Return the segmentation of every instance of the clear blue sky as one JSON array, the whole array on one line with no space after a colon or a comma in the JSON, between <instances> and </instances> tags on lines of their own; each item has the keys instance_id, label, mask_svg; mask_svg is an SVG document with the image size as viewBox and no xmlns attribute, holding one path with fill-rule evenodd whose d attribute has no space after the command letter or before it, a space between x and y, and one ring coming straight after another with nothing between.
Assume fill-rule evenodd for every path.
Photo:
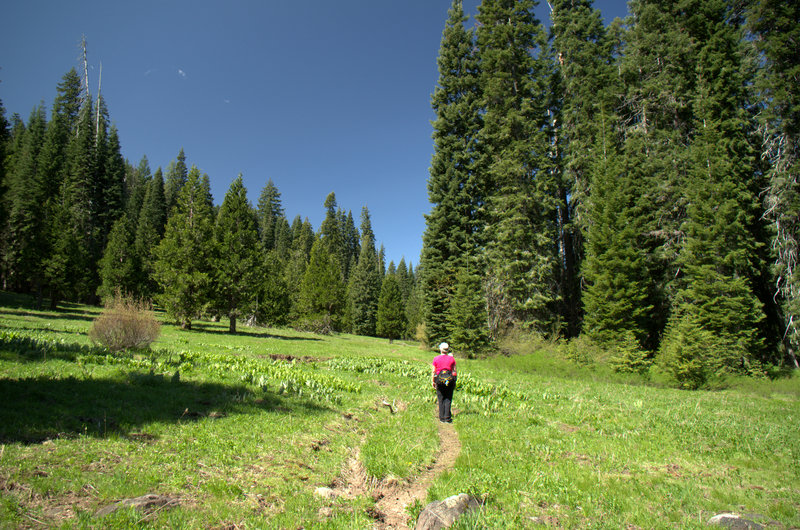
<instances>
[{"instance_id":1,"label":"clear blue sky","mask_svg":"<svg viewBox=\"0 0 800 530\"><path fill-rule=\"evenodd\" d=\"M308 217L316 231L324 216L323 200L333 190L340 208L352 211L357 227L363 205L368 207L378 244L384 244L388 261L418 264L425 224L423 215L431 210L426 187L433 150L430 97L438 78L436 61L450 0L257 0L60 1L18 0L0 4L0 95L8 118L16 112L26 120L34 106L43 101L49 114L60 78L74 65L82 75L79 43L83 34L87 38L91 91L95 97L102 62L102 92L121 137L123 156L136 166L145 154L153 171L167 166L184 147L188 161L210 176L214 201L220 204L232 180L241 172L253 205L269 178L278 187L289 222L297 215ZM627 14L626 0L600 0L595 3L607 22ZM476 15L478 0L464 0L465 12ZM549 21L547 2L537 7L539 19Z\"/></svg>"}]
</instances>

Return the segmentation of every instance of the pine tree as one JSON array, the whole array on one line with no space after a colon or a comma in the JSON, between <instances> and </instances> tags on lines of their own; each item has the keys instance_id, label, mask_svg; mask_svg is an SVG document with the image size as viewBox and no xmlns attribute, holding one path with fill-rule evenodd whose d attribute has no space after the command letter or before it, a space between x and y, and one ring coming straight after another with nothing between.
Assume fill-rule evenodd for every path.
<instances>
[{"instance_id":1,"label":"pine tree","mask_svg":"<svg viewBox=\"0 0 800 530\"><path fill-rule=\"evenodd\" d=\"M616 152L610 126L606 135L601 135L596 151L598 155L590 170L592 175L591 192L587 205L586 257L583 272L587 285L583 298L585 310L584 331L588 336L608 347L614 347L631 334L641 347L646 347L650 330L648 324L652 308L648 304L648 284L646 257L637 244L643 228L636 206L636 189L631 179L636 174L629 168L625 168Z\"/></svg>"},{"instance_id":2,"label":"pine tree","mask_svg":"<svg viewBox=\"0 0 800 530\"><path fill-rule=\"evenodd\" d=\"M485 109L482 139L488 159L487 171L494 192L488 200L489 218L486 247L487 293L491 323L503 320L496 315L510 310L511 321L545 334L553 333L558 317L556 312L558 300L557 277L559 266L557 227L557 187L551 165L547 114L549 86L548 68L543 27L533 14L534 1L528 0L511 1L483 1L479 8L477 40L481 63L481 82ZM495 335L503 329L492 329Z\"/></svg>"},{"instance_id":3,"label":"pine tree","mask_svg":"<svg viewBox=\"0 0 800 530\"><path fill-rule=\"evenodd\" d=\"M324 204L326 215L321 224L319 231L319 238L326 247L329 254L337 261L340 271L343 271L343 260L346 254L340 219L340 211L338 210L335 193L331 192L326 198Z\"/></svg>"},{"instance_id":4,"label":"pine tree","mask_svg":"<svg viewBox=\"0 0 800 530\"><path fill-rule=\"evenodd\" d=\"M800 244L800 144L800 91L797 80L800 75L800 61L796 44L800 38L800 6L795 2L784 2L777 0L750 0L747 16L748 24L763 63L757 86L762 111L759 116L763 133L763 158L769 162L767 173L769 180L766 196L767 218L773 222L774 238L772 245L775 249L776 287L781 299L787 357L795 368L800 368L796 353L800 347L800 277L795 270Z\"/></svg>"},{"instance_id":5,"label":"pine tree","mask_svg":"<svg viewBox=\"0 0 800 530\"><path fill-rule=\"evenodd\" d=\"M5 196L8 189L6 156L10 152L11 134L9 127L9 123L5 115L5 108L0 98L0 234L5 225L7 217L7 210L5 202Z\"/></svg>"},{"instance_id":6,"label":"pine tree","mask_svg":"<svg viewBox=\"0 0 800 530\"><path fill-rule=\"evenodd\" d=\"M41 288L43 278L41 277L42 263L46 256L44 252L46 248L46 229L38 213L42 205L47 198L44 194L46 184L39 167L40 156L44 143L46 124L45 109L39 104L31 113L27 126L18 141L9 174L8 208L9 212L5 256L9 274L8 280L11 286L18 290L26 291L33 287Z\"/></svg>"},{"instance_id":7,"label":"pine tree","mask_svg":"<svg viewBox=\"0 0 800 530\"><path fill-rule=\"evenodd\" d=\"M124 215L116 221L109 235L105 251L99 265L99 272L101 283L97 294L103 299L113 298L118 293L125 295L137 295L139 290L139 281L138 272L140 267L139 263L140 257L134 244L135 224L128 219L127 215Z\"/></svg>"},{"instance_id":8,"label":"pine tree","mask_svg":"<svg viewBox=\"0 0 800 530\"><path fill-rule=\"evenodd\" d=\"M139 296L149 299L153 298L158 292L158 284L155 279L155 250L163 237L166 224L166 203L164 193L164 182L160 168L144 185L146 189L142 206L136 224L134 247L139 261L137 273L138 277L138 285L136 291Z\"/></svg>"},{"instance_id":9,"label":"pine tree","mask_svg":"<svg viewBox=\"0 0 800 530\"><path fill-rule=\"evenodd\" d=\"M377 310L377 317L376 330L378 335L391 341L401 338L406 328L407 324L399 283L395 274L386 274L383 280L380 293Z\"/></svg>"},{"instance_id":10,"label":"pine tree","mask_svg":"<svg viewBox=\"0 0 800 530\"><path fill-rule=\"evenodd\" d=\"M560 99L555 117L555 136L553 143L559 170L558 191L559 203L559 229L563 268L560 288L563 307L560 311L566 322L567 336L575 336L579 332L582 318L580 296L580 274L579 267L584 255L584 239L587 228L587 203L590 190L592 164L597 156L598 137L600 129L614 103L616 77L612 75L611 51L599 10L593 9L591 0L556 0L551 3L551 36L557 71L557 89L553 94Z\"/></svg>"},{"instance_id":11,"label":"pine tree","mask_svg":"<svg viewBox=\"0 0 800 530\"><path fill-rule=\"evenodd\" d=\"M247 198L247 193L240 174L232 183L224 199L216 221L214 242L216 247L213 266L214 274L215 305L229 317L229 333L236 333L237 318L253 314L256 308L261 280L264 255L258 236L256 213Z\"/></svg>"},{"instance_id":12,"label":"pine tree","mask_svg":"<svg viewBox=\"0 0 800 530\"><path fill-rule=\"evenodd\" d=\"M265 250L270 251L277 247L278 236L278 232L281 220L285 220L284 211L281 201L281 194L270 178L262 191L258 202L257 213L260 238Z\"/></svg>"},{"instance_id":13,"label":"pine tree","mask_svg":"<svg viewBox=\"0 0 800 530\"><path fill-rule=\"evenodd\" d=\"M298 299L298 310L303 326L314 331L326 332L335 331L339 329L344 308L345 296L345 287L342 281L338 258L330 252L328 244L322 238L317 238L312 247L309 261L303 276Z\"/></svg>"},{"instance_id":14,"label":"pine tree","mask_svg":"<svg viewBox=\"0 0 800 530\"><path fill-rule=\"evenodd\" d=\"M695 132L690 148L693 163L684 188L688 205L683 230L685 237L678 260L681 269L673 319L683 319L712 333L715 341L707 348L717 348L720 353L714 361L714 371L740 369L759 359L764 344L758 328L765 317L762 306L753 289L752 280L762 266L759 262L758 242L753 234L754 218L758 213L758 185L754 181L755 155L747 137L745 81L742 77L742 35L736 26L727 22L727 5L721 0L709 0L696 7L703 16L686 24L698 47L693 112L696 117ZM679 328L675 325L667 329L674 330Z\"/></svg>"},{"instance_id":15,"label":"pine tree","mask_svg":"<svg viewBox=\"0 0 800 530\"><path fill-rule=\"evenodd\" d=\"M69 250L69 257L62 255L51 256L58 261L69 260L72 273L69 278L61 278L58 282L71 287L66 295L75 300L89 301L93 298L99 285L96 265L101 255L102 249L99 243L100 234L96 204L97 187L95 128L93 118L91 99L87 94L79 113L76 132L69 144L67 151L67 177L61 191L63 196L61 207L67 206L67 224L53 227L54 238L62 237L59 233L67 231L66 238L73 238L76 247Z\"/></svg>"},{"instance_id":16,"label":"pine tree","mask_svg":"<svg viewBox=\"0 0 800 530\"><path fill-rule=\"evenodd\" d=\"M163 293L159 296L159 300L166 310L168 315L185 329L190 329L192 319L196 317L207 300L212 271L209 262L210 245L213 235L213 211L208 202L210 191L207 185L207 180L201 177L199 169L193 166L188 173L187 181L178 195L178 200L172 213L169 217L163 238L156 249L155 275Z\"/></svg>"},{"instance_id":17,"label":"pine tree","mask_svg":"<svg viewBox=\"0 0 800 530\"><path fill-rule=\"evenodd\" d=\"M445 340L447 333L447 316L455 285L456 270L480 245L478 233L484 221L482 214L487 190L475 166L480 160L478 133L482 127L478 61L474 53L474 33L463 26L467 20L460 0L453 0L443 32L438 60L439 78L431 102L436 115L434 123L434 151L428 183L428 193L432 208L426 219L421 260L424 272L422 279L423 311L428 343L434 344Z\"/></svg>"},{"instance_id":18,"label":"pine tree","mask_svg":"<svg viewBox=\"0 0 800 530\"><path fill-rule=\"evenodd\" d=\"M168 216L177 203L180 192L187 182L188 176L188 171L186 161L186 156L182 147L176 160L171 163L167 171L165 179L165 197L167 205Z\"/></svg>"},{"instance_id":19,"label":"pine tree","mask_svg":"<svg viewBox=\"0 0 800 530\"><path fill-rule=\"evenodd\" d=\"M481 277L466 267L460 270L456 278L456 287L448 317L448 323L449 343L454 352L462 353L471 358L478 354L486 352L490 349L490 340L487 322L486 303L482 294Z\"/></svg>"},{"instance_id":20,"label":"pine tree","mask_svg":"<svg viewBox=\"0 0 800 530\"><path fill-rule=\"evenodd\" d=\"M376 330L378 303L381 292L381 279L377 253L368 209L365 205L362 209L361 220L361 238L359 258L351 276L348 287L349 298L351 309L352 332L359 335L375 336Z\"/></svg>"}]
</instances>

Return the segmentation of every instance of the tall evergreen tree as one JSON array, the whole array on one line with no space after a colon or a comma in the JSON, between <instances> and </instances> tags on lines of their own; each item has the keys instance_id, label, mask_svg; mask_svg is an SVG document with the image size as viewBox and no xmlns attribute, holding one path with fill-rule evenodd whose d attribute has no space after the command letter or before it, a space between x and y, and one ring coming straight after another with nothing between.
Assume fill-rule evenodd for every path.
<instances>
[{"instance_id":1,"label":"tall evergreen tree","mask_svg":"<svg viewBox=\"0 0 800 530\"><path fill-rule=\"evenodd\" d=\"M584 236L587 229L586 211L591 179L591 168L597 154L598 138L604 120L610 118L609 111L614 105L614 90L617 77L613 76L611 51L599 10L593 9L591 0L554 0L551 4L551 36L558 75L557 89L553 92L560 100L553 143L560 171L558 182L560 247L562 251L563 274L560 280L563 308L560 312L565 318L567 336L575 336L580 331L581 313L579 267L584 255Z\"/></svg>"},{"instance_id":2,"label":"tall evergreen tree","mask_svg":"<svg viewBox=\"0 0 800 530\"><path fill-rule=\"evenodd\" d=\"M189 172L185 186L180 191L174 211L169 217L163 238L156 249L155 275L162 291L159 298L168 315L185 329L190 329L192 320L196 317L207 300L212 273L209 261L213 234L213 211L208 202L210 191L207 185L207 180L201 177L199 169L193 166Z\"/></svg>"},{"instance_id":3,"label":"tall evergreen tree","mask_svg":"<svg viewBox=\"0 0 800 530\"><path fill-rule=\"evenodd\" d=\"M462 353L469 357L473 357L490 349L490 341L485 300L481 294L481 277L466 267L460 270L456 278L456 287L448 317L449 343L454 352Z\"/></svg>"},{"instance_id":4,"label":"tall evergreen tree","mask_svg":"<svg viewBox=\"0 0 800 530\"><path fill-rule=\"evenodd\" d=\"M124 215L116 221L108 237L108 243L99 264L100 285L97 294L103 299L113 298L116 293L135 296L139 294L139 281L138 272L140 267L139 262L141 258L134 244L135 236L135 224Z\"/></svg>"},{"instance_id":5,"label":"tall evergreen tree","mask_svg":"<svg viewBox=\"0 0 800 530\"><path fill-rule=\"evenodd\" d=\"M9 215L6 239L5 258L9 274L9 282L14 289L26 291L34 287L41 287L43 279L41 275L42 263L46 256L46 228L39 213L42 205L47 198L44 194L46 183L40 167L40 153L43 149L46 127L46 118L44 109L40 104L31 113L27 126L18 141L9 175L8 207Z\"/></svg>"},{"instance_id":6,"label":"tall evergreen tree","mask_svg":"<svg viewBox=\"0 0 800 530\"><path fill-rule=\"evenodd\" d=\"M68 174L61 192L63 196L62 205L68 208L68 224L53 227L53 236L58 238L60 232L69 231L67 238L74 238L75 247L69 250L69 261L72 271L69 280L71 288L67 296L84 301L92 301L99 284L96 265L101 255L102 250L99 239L100 234L96 199L97 189L97 165L95 135L91 98L86 94L78 119L76 132L69 144L67 159ZM53 255L54 260L63 261L68 257L63 255Z\"/></svg>"},{"instance_id":7,"label":"tall evergreen tree","mask_svg":"<svg viewBox=\"0 0 800 530\"><path fill-rule=\"evenodd\" d=\"M558 321L557 308L558 299L557 274L559 269L557 184L550 157L550 124L547 118L550 85L543 27L533 13L534 1L486 0L479 6L477 40L481 63L481 82L485 109L482 139L487 156L487 171L493 191L488 200L489 218L486 246L489 312L504 313L508 307L512 322L545 333L552 333ZM499 317L490 315L490 322L499 322Z\"/></svg>"},{"instance_id":8,"label":"tall evergreen tree","mask_svg":"<svg viewBox=\"0 0 800 530\"><path fill-rule=\"evenodd\" d=\"M407 324L400 286L397 278L395 274L386 274L382 283L377 309L377 317L376 330L378 335L389 339L390 341L401 338L406 328Z\"/></svg>"},{"instance_id":9,"label":"tall evergreen tree","mask_svg":"<svg viewBox=\"0 0 800 530\"><path fill-rule=\"evenodd\" d=\"M214 277L215 305L229 317L229 333L236 333L237 318L252 314L255 310L262 278L264 254L258 237L256 213L247 198L247 193L240 174L232 183L224 199L217 218L214 233L215 250L213 267Z\"/></svg>"},{"instance_id":10,"label":"tall evergreen tree","mask_svg":"<svg viewBox=\"0 0 800 530\"><path fill-rule=\"evenodd\" d=\"M258 223L260 238L265 250L270 251L277 247L278 232L281 221L285 216L281 201L281 194L270 178L261 192L257 207Z\"/></svg>"},{"instance_id":11,"label":"tall evergreen tree","mask_svg":"<svg viewBox=\"0 0 800 530\"><path fill-rule=\"evenodd\" d=\"M145 184L146 189L143 203L136 224L134 246L138 260L138 283L137 292L141 297L152 298L158 293L158 284L155 279L155 250L164 234L167 218L163 176L160 168Z\"/></svg>"},{"instance_id":12,"label":"tall evergreen tree","mask_svg":"<svg viewBox=\"0 0 800 530\"><path fill-rule=\"evenodd\" d=\"M424 272L422 279L423 311L428 343L434 344L446 340L448 312L455 285L455 276L458 269L480 244L479 231L484 221L483 213L487 190L476 167L480 160L478 134L482 126L478 60L474 52L474 33L463 26L467 20L460 0L454 0L451 4L442 37L438 60L439 78L431 102L436 118L433 124L434 151L428 183L428 193L432 208L426 219L421 260Z\"/></svg>"},{"instance_id":13,"label":"tall evergreen tree","mask_svg":"<svg viewBox=\"0 0 800 530\"><path fill-rule=\"evenodd\" d=\"M182 147L176 160L171 163L168 169L165 179L165 197L167 204L167 211L169 215L177 203L180 192L187 182L188 178L188 171L186 161L186 156Z\"/></svg>"},{"instance_id":14,"label":"tall evergreen tree","mask_svg":"<svg viewBox=\"0 0 800 530\"><path fill-rule=\"evenodd\" d=\"M378 256L376 251L368 207L364 206L362 210L361 219L361 238L359 258L351 276L348 288L351 310L352 332L359 335L374 336L376 332L378 302L381 291L381 276L379 270Z\"/></svg>"},{"instance_id":15,"label":"tall evergreen tree","mask_svg":"<svg viewBox=\"0 0 800 530\"><path fill-rule=\"evenodd\" d=\"M753 289L753 279L763 267L759 260L759 243L754 236L755 219L759 212L757 195L760 187L754 179L755 155L747 136L745 80L742 76L742 35L738 28L727 21L728 11L726 3L721 0L707 0L695 6L699 17L687 21L686 28L697 44L695 93L692 105L696 123L690 147L691 165L684 190L688 205L683 230L685 237L678 259L682 273L677 282L679 288L675 303L674 319L684 319L713 333L716 345L726 352L725 359L716 358L722 368L733 370L760 358L763 341L759 327L766 314Z\"/></svg>"},{"instance_id":16,"label":"tall evergreen tree","mask_svg":"<svg viewBox=\"0 0 800 530\"><path fill-rule=\"evenodd\" d=\"M344 309L345 295L345 287L343 283L338 258L330 252L329 246L322 238L317 238L312 247L310 258L302 279L298 301L299 316L305 321L305 326L318 331L335 331L339 329Z\"/></svg>"},{"instance_id":17,"label":"tall evergreen tree","mask_svg":"<svg viewBox=\"0 0 800 530\"><path fill-rule=\"evenodd\" d=\"M763 136L763 157L770 163L767 172L769 180L766 196L766 217L772 221L775 234L773 244L775 251L776 285L782 304L781 308L785 327L784 340L788 357L795 368L800 368L796 353L800 347L800 275L795 270L800 242L800 87L797 81L800 76L800 58L797 52L797 43L800 38L800 6L795 2L784 2L777 0L750 0L747 16L748 24L763 63L757 85L763 110L759 115Z\"/></svg>"}]
</instances>

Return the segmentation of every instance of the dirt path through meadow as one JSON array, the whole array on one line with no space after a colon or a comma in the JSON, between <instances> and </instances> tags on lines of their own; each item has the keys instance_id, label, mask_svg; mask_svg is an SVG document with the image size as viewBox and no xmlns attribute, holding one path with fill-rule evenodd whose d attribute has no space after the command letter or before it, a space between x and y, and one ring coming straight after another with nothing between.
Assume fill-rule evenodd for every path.
<instances>
[{"instance_id":1,"label":"dirt path through meadow","mask_svg":"<svg viewBox=\"0 0 800 530\"><path fill-rule=\"evenodd\" d=\"M409 524L408 516L405 510L417 500L424 501L428 490L434 479L447 470L452 468L461 450L461 445L457 433L452 424L444 423L439 423L440 448L432 466L410 483L379 486L377 493L383 496L376 502L377 520L373 529L377 530L400 529L409 529Z\"/></svg>"}]
</instances>

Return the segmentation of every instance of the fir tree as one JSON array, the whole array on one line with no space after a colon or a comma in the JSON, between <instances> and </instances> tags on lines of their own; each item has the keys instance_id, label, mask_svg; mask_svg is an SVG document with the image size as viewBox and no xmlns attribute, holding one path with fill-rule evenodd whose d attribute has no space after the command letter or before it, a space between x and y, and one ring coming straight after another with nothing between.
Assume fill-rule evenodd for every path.
<instances>
[{"instance_id":1,"label":"fir tree","mask_svg":"<svg viewBox=\"0 0 800 530\"><path fill-rule=\"evenodd\" d=\"M210 245L213 235L213 211L208 202L210 191L207 186L207 179L202 178L198 169L193 166L189 172L186 184L180 191L174 211L169 217L163 238L156 249L155 275L162 291L159 300L166 310L168 315L185 329L190 329L192 319L196 317L207 300L212 273L209 261Z\"/></svg>"},{"instance_id":2,"label":"fir tree","mask_svg":"<svg viewBox=\"0 0 800 530\"><path fill-rule=\"evenodd\" d=\"M769 179L766 196L766 216L773 223L776 278L775 284L782 303L781 309L785 328L783 335L788 358L795 368L800 368L796 353L800 345L800 277L795 270L800 244L800 123L800 89L797 80L800 75L800 58L797 52L797 43L800 38L800 6L795 2L782 2L778 0L750 0L747 16L748 24L763 63L756 85L763 110L759 115L763 136L763 158L770 163L766 173Z\"/></svg>"},{"instance_id":3,"label":"fir tree","mask_svg":"<svg viewBox=\"0 0 800 530\"><path fill-rule=\"evenodd\" d=\"M382 337L387 338L391 341L402 337L407 325L405 314L405 309L402 300L402 296L397 278L394 274L386 274L383 280L380 293L377 310L377 317L376 330L378 335Z\"/></svg>"},{"instance_id":4,"label":"fir tree","mask_svg":"<svg viewBox=\"0 0 800 530\"><path fill-rule=\"evenodd\" d=\"M547 113L548 71L544 52L545 38L542 26L533 13L533 1L520 0L516 2L492 1L482 3L479 9L477 38L481 62L481 76L485 111L482 138L489 160L487 169L494 191L489 200L490 215L486 257L490 290L487 294L490 312L502 313L509 309L512 321L542 333L551 333L557 320L555 304L558 300L556 274L559 267L557 236L557 189L551 169ZM499 322L500 318L493 315L489 322Z\"/></svg>"},{"instance_id":5,"label":"fir tree","mask_svg":"<svg viewBox=\"0 0 800 530\"><path fill-rule=\"evenodd\" d=\"M216 306L229 317L229 333L236 333L236 323L239 316L250 315L255 311L258 298L264 254L258 238L256 213L248 201L241 174L232 183L224 199L217 218L215 229L215 263L213 263Z\"/></svg>"},{"instance_id":6,"label":"fir tree","mask_svg":"<svg viewBox=\"0 0 800 530\"><path fill-rule=\"evenodd\" d=\"M598 342L609 347L614 347L631 334L641 347L647 346L649 329L648 322L652 308L648 304L648 282L645 256L638 246L638 239L642 230L641 219L637 214L635 188L631 180L635 173L622 165L611 137L603 135L599 140L598 158L592 165L592 192L587 205L586 257L583 272L587 285L583 298L585 310L584 332Z\"/></svg>"},{"instance_id":7,"label":"fir tree","mask_svg":"<svg viewBox=\"0 0 800 530\"><path fill-rule=\"evenodd\" d=\"M488 331L486 308L486 303L482 294L481 277L466 267L460 270L456 278L456 287L448 317L448 323L449 343L453 351L462 353L469 357L473 357L490 349L490 339Z\"/></svg>"},{"instance_id":8,"label":"fir tree","mask_svg":"<svg viewBox=\"0 0 800 530\"><path fill-rule=\"evenodd\" d=\"M143 202L136 225L134 245L139 260L137 293L142 297L150 299L158 293L158 284L155 279L155 250L163 237L166 224L166 203L164 193L164 185L162 173L160 169L143 185L146 189Z\"/></svg>"},{"instance_id":9,"label":"fir tree","mask_svg":"<svg viewBox=\"0 0 800 530\"><path fill-rule=\"evenodd\" d=\"M439 78L431 102L437 118L434 122L434 151L428 183L428 193L432 208L426 219L421 260L425 271L421 280L423 296L423 311L428 343L434 344L445 340L447 333L447 316L455 284L455 274L460 264L480 246L477 233L485 220L482 216L487 190L475 166L480 160L478 133L482 126L481 115L478 61L474 53L474 33L463 26L467 19L460 0L453 0L443 32L438 60Z\"/></svg>"},{"instance_id":10,"label":"fir tree","mask_svg":"<svg viewBox=\"0 0 800 530\"><path fill-rule=\"evenodd\" d=\"M41 206L47 198L44 194L46 184L40 169L40 153L43 147L46 127L46 118L44 109L40 104L31 113L27 126L18 141L9 175L8 209L9 213L5 257L9 273L8 282L14 289L26 291L33 287L41 288L42 282L41 271L43 262L46 257L46 226L39 214Z\"/></svg>"},{"instance_id":11,"label":"fir tree","mask_svg":"<svg viewBox=\"0 0 800 530\"><path fill-rule=\"evenodd\" d=\"M103 299L113 298L118 293L125 295L137 295L139 290L138 271L140 267L139 262L140 257L134 244L135 225L124 215L116 221L109 235L104 254L99 264L99 273L101 282L97 294Z\"/></svg>"},{"instance_id":12,"label":"fir tree","mask_svg":"<svg viewBox=\"0 0 800 530\"><path fill-rule=\"evenodd\" d=\"M560 311L566 322L567 336L575 336L580 331L581 315L579 266L584 254L584 236L587 229L586 211L592 177L591 172L592 163L599 154L596 149L601 127L614 103L616 77L612 75L611 52L599 10L593 9L591 0L556 0L551 3L551 36L557 71L555 96L559 98L555 120L555 134L553 145L556 150L555 157L559 167L558 194L560 204L558 209L563 271L560 290L563 307Z\"/></svg>"},{"instance_id":13,"label":"fir tree","mask_svg":"<svg viewBox=\"0 0 800 530\"><path fill-rule=\"evenodd\" d=\"M258 202L257 213L260 238L265 250L270 251L276 248L278 239L278 232L281 220L285 219L284 212L281 201L281 194L270 178L262 191Z\"/></svg>"},{"instance_id":14,"label":"fir tree","mask_svg":"<svg viewBox=\"0 0 800 530\"><path fill-rule=\"evenodd\" d=\"M302 279L298 301L298 309L300 317L304 322L303 326L313 330L326 332L339 330L344 307L345 295L345 287L342 281L338 258L331 253L328 245L322 238L317 238L312 247L310 258Z\"/></svg>"},{"instance_id":15,"label":"fir tree","mask_svg":"<svg viewBox=\"0 0 800 530\"><path fill-rule=\"evenodd\" d=\"M188 176L188 171L186 161L186 156L182 147L176 160L171 163L168 169L165 179L165 197L167 205L168 216L177 203L180 192L187 182Z\"/></svg>"},{"instance_id":16,"label":"fir tree","mask_svg":"<svg viewBox=\"0 0 800 530\"><path fill-rule=\"evenodd\" d=\"M378 256L375 248L374 235L371 226L370 216L367 207L363 207L361 217L361 238L359 258L351 276L348 288L351 311L352 332L359 335L374 336L376 332L378 302L381 292L381 278L379 270Z\"/></svg>"}]
</instances>

